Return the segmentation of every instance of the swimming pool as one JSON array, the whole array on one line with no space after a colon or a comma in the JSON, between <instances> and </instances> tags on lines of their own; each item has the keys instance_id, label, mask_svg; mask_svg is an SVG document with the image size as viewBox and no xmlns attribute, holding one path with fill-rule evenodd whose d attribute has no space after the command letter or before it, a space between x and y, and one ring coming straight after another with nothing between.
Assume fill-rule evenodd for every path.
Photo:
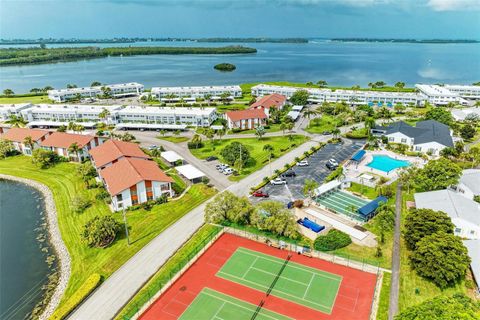
<instances>
[{"instance_id":1,"label":"swimming pool","mask_svg":"<svg viewBox=\"0 0 480 320\"><path fill-rule=\"evenodd\" d=\"M398 168L405 167L409 166L410 164L408 161L404 160L398 160L386 155L373 155L373 159L367 166L387 173Z\"/></svg>"}]
</instances>

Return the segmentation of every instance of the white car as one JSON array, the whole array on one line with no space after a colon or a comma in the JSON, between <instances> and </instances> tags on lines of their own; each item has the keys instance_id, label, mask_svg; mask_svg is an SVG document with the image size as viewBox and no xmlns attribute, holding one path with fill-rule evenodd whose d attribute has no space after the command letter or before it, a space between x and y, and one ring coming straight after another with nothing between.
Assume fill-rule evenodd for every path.
<instances>
[{"instance_id":1,"label":"white car","mask_svg":"<svg viewBox=\"0 0 480 320\"><path fill-rule=\"evenodd\" d=\"M225 164L218 164L217 166L216 164L216 169L221 172L222 172L226 169L230 167L229 166Z\"/></svg>"},{"instance_id":2,"label":"white car","mask_svg":"<svg viewBox=\"0 0 480 320\"><path fill-rule=\"evenodd\" d=\"M339 166L338 162L334 159L329 159L328 162L333 166L337 167Z\"/></svg>"},{"instance_id":3,"label":"white car","mask_svg":"<svg viewBox=\"0 0 480 320\"><path fill-rule=\"evenodd\" d=\"M287 182L286 181L280 178L276 178L276 179L270 181L271 184L274 185L280 185L285 184L286 186Z\"/></svg>"},{"instance_id":4,"label":"white car","mask_svg":"<svg viewBox=\"0 0 480 320\"><path fill-rule=\"evenodd\" d=\"M227 168L223 170L223 172L225 175L229 175L233 173L235 171L231 168Z\"/></svg>"},{"instance_id":5,"label":"white car","mask_svg":"<svg viewBox=\"0 0 480 320\"><path fill-rule=\"evenodd\" d=\"M308 166L309 164L307 160L303 160L299 162L298 161L297 166Z\"/></svg>"}]
</instances>

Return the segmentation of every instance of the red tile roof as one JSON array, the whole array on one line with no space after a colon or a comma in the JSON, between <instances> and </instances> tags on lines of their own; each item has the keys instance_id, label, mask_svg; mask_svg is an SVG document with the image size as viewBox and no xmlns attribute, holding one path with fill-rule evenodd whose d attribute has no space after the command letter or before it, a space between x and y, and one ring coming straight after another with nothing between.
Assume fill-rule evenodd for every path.
<instances>
[{"instance_id":1,"label":"red tile roof","mask_svg":"<svg viewBox=\"0 0 480 320\"><path fill-rule=\"evenodd\" d=\"M249 119L263 119L268 118L263 110L264 109L246 109L248 110L231 111L226 113L226 116L232 121L237 121Z\"/></svg>"},{"instance_id":2,"label":"red tile roof","mask_svg":"<svg viewBox=\"0 0 480 320\"><path fill-rule=\"evenodd\" d=\"M168 176L161 170L159 168L156 162L147 160L140 159L126 158L127 159L122 159L111 166L105 168L100 171L100 176L105 180L109 194L114 196L144 180L150 181L169 182L174 182L173 179Z\"/></svg>"},{"instance_id":3,"label":"red tile roof","mask_svg":"<svg viewBox=\"0 0 480 320\"><path fill-rule=\"evenodd\" d=\"M77 143L77 144L81 149L96 137L92 135L71 134L69 133L58 132L54 132L44 140L41 144L41 146L49 147L64 148L69 148L73 143Z\"/></svg>"},{"instance_id":4,"label":"red tile roof","mask_svg":"<svg viewBox=\"0 0 480 320\"><path fill-rule=\"evenodd\" d=\"M34 129L22 128L12 127L4 134L0 137L14 142L17 142L22 143L25 138L30 136L34 142L39 140L50 132L50 131L38 129Z\"/></svg>"},{"instance_id":5,"label":"red tile roof","mask_svg":"<svg viewBox=\"0 0 480 320\"><path fill-rule=\"evenodd\" d=\"M99 146L92 149L89 152L93 159L96 167L101 167L109 163L122 157L130 157L135 158L150 159L150 157L143 152L138 145L134 143L117 140L109 140Z\"/></svg>"},{"instance_id":6,"label":"red tile roof","mask_svg":"<svg viewBox=\"0 0 480 320\"><path fill-rule=\"evenodd\" d=\"M276 93L264 96L251 105L250 108L256 108L260 107L269 108L274 107L279 108L279 107L284 105L287 99L285 96L280 94Z\"/></svg>"}]
</instances>

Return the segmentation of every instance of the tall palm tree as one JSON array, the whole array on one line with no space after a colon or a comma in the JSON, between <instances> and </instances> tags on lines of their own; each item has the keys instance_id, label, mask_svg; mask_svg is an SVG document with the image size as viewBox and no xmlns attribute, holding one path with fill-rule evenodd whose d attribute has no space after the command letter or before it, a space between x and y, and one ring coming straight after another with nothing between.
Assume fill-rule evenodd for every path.
<instances>
[{"instance_id":1,"label":"tall palm tree","mask_svg":"<svg viewBox=\"0 0 480 320\"><path fill-rule=\"evenodd\" d=\"M270 175L272 174L271 169L271 159L273 155L274 147L270 144L266 144L265 146L264 144L263 151L264 151L268 154L269 158L270 174Z\"/></svg>"},{"instance_id":2,"label":"tall palm tree","mask_svg":"<svg viewBox=\"0 0 480 320\"><path fill-rule=\"evenodd\" d=\"M280 127L281 132L282 130L283 135L285 135L285 131L287 127L288 126L284 123L281 123L279 129Z\"/></svg>"},{"instance_id":3,"label":"tall palm tree","mask_svg":"<svg viewBox=\"0 0 480 320\"><path fill-rule=\"evenodd\" d=\"M74 154L74 158L79 160L80 161L79 151L81 150L81 149L77 143L75 142L68 147L68 152Z\"/></svg>"},{"instance_id":4,"label":"tall palm tree","mask_svg":"<svg viewBox=\"0 0 480 320\"><path fill-rule=\"evenodd\" d=\"M29 148L32 152L34 148L34 142L31 136L28 136L23 139L23 144L28 147L29 147Z\"/></svg>"},{"instance_id":5,"label":"tall palm tree","mask_svg":"<svg viewBox=\"0 0 480 320\"><path fill-rule=\"evenodd\" d=\"M332 135L336 138L337 138L341 131L336 126L332 131Z\"/></svg>"},{"instance_id":6,"label":"tall palm tree","mask_svg":"<svg viewBox=\"0 0 480 320\"><path fill-rule=\"evenodd\" d=\"M110 115L110 111L105 108L103 108L103 110L99 113L98 117L101 119L106 120L109 115Z\"/></svg>"},{"instance_id":7,"label":"tall palm tree","mask_svg":"<svg viewBox=\"0 0 480 320\"><path fill-rule=\"evenodd\" d=\"M207 103L209 107L210 106L212 95L210 94L205 94L204 97L206 101L207 99Z\"/></svg>"},{"instance_id":8,"label":"tall palm tree","mask_svg":"<svg viewBox=\"0 0 480 320\"><path fill-rule=\"evenodd\" d=\"M308 128L310 127L310 119L313 115L314 116L318 115L318 111L317 110L308 108L308 109L303 112L304 116L307 117L308 121L307 129Z\"/></svg>"},{"instance_id":9,"label":"tall palm tree","mask_svg":"<svg viewBox=\"0 0 480 320\"><path fill-rule=\"evenodd\" d=\"M4 123L10 124L13 127L26 127L24 126L28 123L27 122L22 116L10 115L9 119Z\"/></svg>"}]
</instances>

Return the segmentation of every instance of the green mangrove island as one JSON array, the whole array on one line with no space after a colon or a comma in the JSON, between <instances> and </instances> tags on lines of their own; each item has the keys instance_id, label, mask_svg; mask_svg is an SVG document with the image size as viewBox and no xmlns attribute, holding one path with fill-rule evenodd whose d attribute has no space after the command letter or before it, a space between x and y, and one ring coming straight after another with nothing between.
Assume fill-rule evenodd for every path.
<instances>
[{"instance_id":1,"label":"green mangrove island","mask_svg":"<svg viewBox=\"0 0 480 320\"><path fill-rule=\"evenodd\" d=\"M227 63L221 63L216 65L215 64L214 69L215 69L219 71L228 72L234 71L236 68L237 67L233 64Z\"/></svg>"}]
</instances>

